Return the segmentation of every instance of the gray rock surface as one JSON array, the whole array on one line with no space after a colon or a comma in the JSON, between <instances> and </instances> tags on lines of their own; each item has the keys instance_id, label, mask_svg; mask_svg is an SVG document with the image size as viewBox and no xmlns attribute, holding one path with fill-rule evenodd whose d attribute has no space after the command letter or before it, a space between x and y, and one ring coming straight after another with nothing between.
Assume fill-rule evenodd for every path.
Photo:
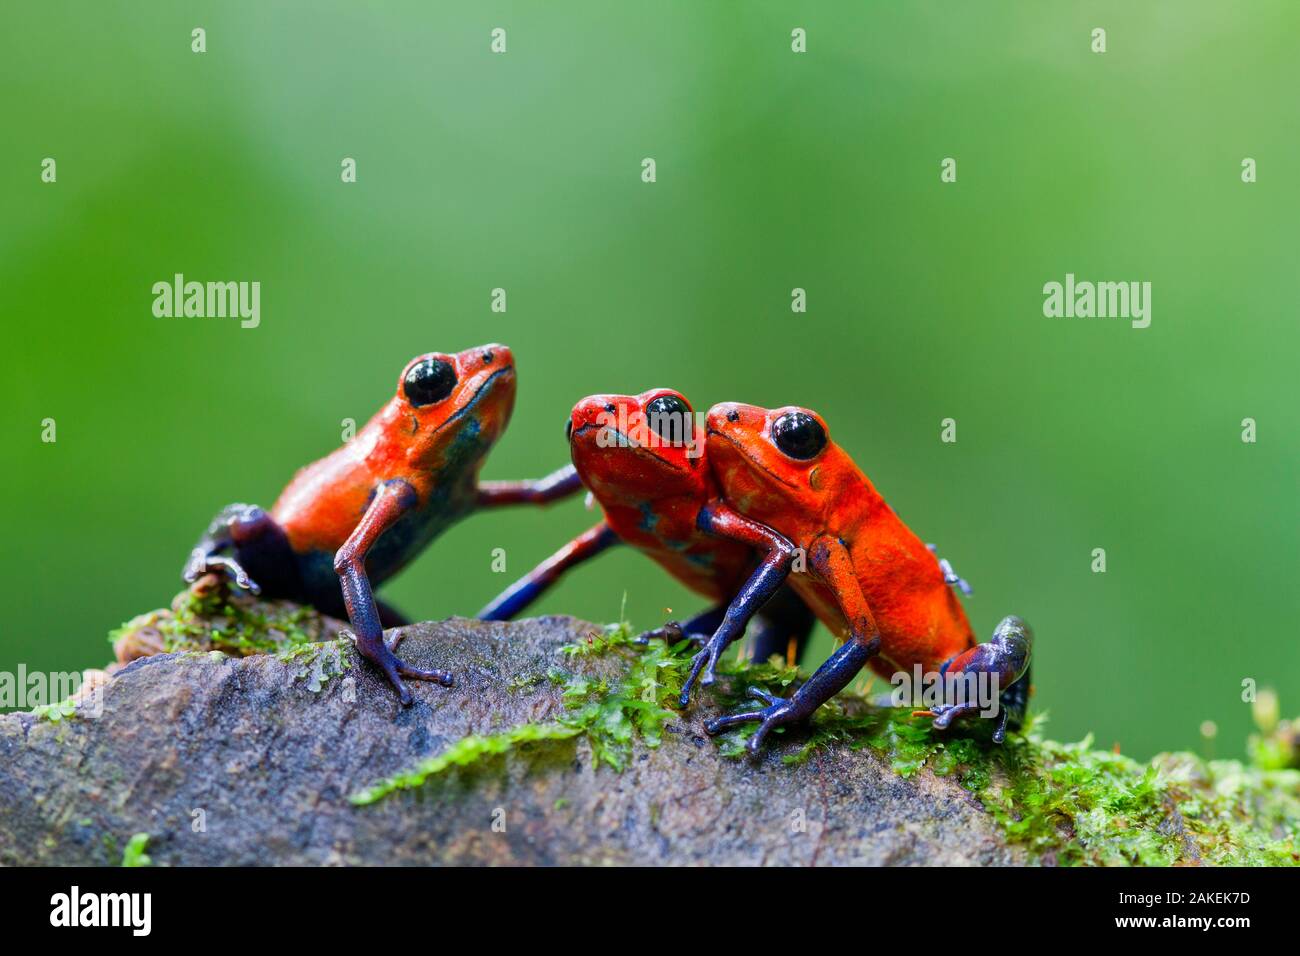
<instances>
[{"instance_id":1,"label":"gray rock surface","mask_svg":"<svg viewBox=\"0 0 1300 956\"><path fill-rule=\"evenodd\" d=\"M154 865L221 864L1002 864L1024 862L1023 851L1005 846L994 823L956 783L924 770L912 779L900 779L871 749L825 748L795 766L780 761L794 741L782 738L759 758L725 757L700 726L717 705L706 693L653 750L637 743L625 772L595 766L586 738L546 742L445 773L416 790L399 792L371 806L352 806L349 795L440 752L458 739L564 714L559 685L544 677L555 668L605 675L620 667L617 657L563 657L557 648L599 630L592 624L554 616L501 625L458 619L408 626L400 654L416 666L451 667L458 678L453 689L415 682L416 704L403 710L388 685L346 645L331 645L344 668L341 674L272 655L164 654L133 661L106 685L101 716L50 721L27 713L0 715L0 864L118 864L130 835L146 831Z\"/></svg>"}]
</instances>

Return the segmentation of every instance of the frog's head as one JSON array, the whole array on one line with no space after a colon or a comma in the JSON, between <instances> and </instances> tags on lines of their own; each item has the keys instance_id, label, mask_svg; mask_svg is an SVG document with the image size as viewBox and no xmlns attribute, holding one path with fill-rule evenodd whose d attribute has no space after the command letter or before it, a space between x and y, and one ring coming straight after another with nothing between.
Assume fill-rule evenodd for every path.
<instances>
[{"instance_id":1,"label":"frog's head","mask_svg":"<svg viewBox=\"0 0 1300 956\"><path fill-rule=\"evenodd\" d=\"M407 460L414 467L435 471L480 460L505 429L514 405L516 378L512 354L505 345L489 344L453 354L433 352L417 356L408 363L399 377L396 394L389 404L392 429L400 433Z\"/></svg>"},{"instance_id":2,"label":"frog's head","mask_svg":"<svg viewBox=\"0 0 1300 956\"><path fill-rule=\"evenodd\" d=\"M636 395L591 395L576 403L566 427L573 462L583 482L601 501L625 503L692 492L703 487L705 468L702 457L704 436L685 397L672 389L655 388Z\"/></svg>"},{"instance_id":3,"label":"frog's head","mask_svg":"<svg viewBox=\"0 0 1300 956\"><path fill-rule=\"evenodd\" d=\"M770 409L736 403L715 404L707 414L707 457L727 499L755 519L786 514L793 508L809 514L822 509L835 495L848 457L829 437L827 426L818 414L807 409L792 406Z\"/></svg>"}]
</instances>

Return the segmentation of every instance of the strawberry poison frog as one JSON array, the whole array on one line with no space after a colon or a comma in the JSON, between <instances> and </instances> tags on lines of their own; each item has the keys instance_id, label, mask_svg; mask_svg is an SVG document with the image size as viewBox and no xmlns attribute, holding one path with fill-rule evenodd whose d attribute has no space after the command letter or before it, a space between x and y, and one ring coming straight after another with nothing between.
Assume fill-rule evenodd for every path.
<instances>
[{"instance_id":1,"label":"strawberry poison frog","mask_svg":"<svg viewBox=\"0 0 1300 956\"><path fill-rule=\"evenodd\" d=\"M761 722L747 746L756 752L771 729L807 720L818 707L848 684L866 663L885 678L920 665L924 672L995 677L1000 696L994 741L1002 742L1009 720L1017 726L1027 702L1032 634L1026 623L1013 615L1000 622L990 642L979 644L936 556L896 515L849 456L829 438L824 421L813 412L795 407L771 409L727 402L713 407L707 415L707 455L727 509L768 528L794 547L785 554L774 551L737 598L706 648L724 646L737 636L737 630L794 568L793 586L826 625L845 641L788 700L755 690L750 693L767 706L717 718L705 723L711 735L744 722ZM982 710L978 701L945 702L926 711L941 729L961 714ZM701 528L711 529L711 510L701 511ZM799 556L807 561L803 568L794 567Z\"/></svg>"},{"instance_id":2,"label":"strawberry poison frog","mask_svg":"<svg viewBox=\"0 0 1300 956\"><path fill-rule=\"evenodd\" d=\"M385 673L406 706L413 699L401 677L453 684L449 671L417 669L400 660L383 640L383 627L404 623L399 614L376 600L371 589L397 572L446 527L476 508L521 502L546 503L576 492L581 485L571 465L535 482L479 482L478 472L490 448L505 429L513 407L516 383L515 363L507 346L491 344L453 354L435 352L417 356L400 372L395 395L342 447L298 472L269 511L248 504L231 504L218 514L192 552L182 574L188 582L209 571L226 573L243 589L307 603L330 615L348 614L360 653Z\"/></svg>"},{"instance_id":3,"label":"strawberry poison frog","mask_svg":"<svg viewBox=\"0 0 1300 956\"><path fill-rule=\"evenodd\" d=\"M720 504L718 487L706 460L704 431L683 394L662 387L634 395L592 395L575 404L565 430L576 472L603 510L604 519L519 580L479 613L481 619L504 620L518 615L570 569L622 541L652 558L683 584L712 601L711 607L683 624L671 622L641 637L660 636L670 640L709 637L724 621L729 603L744 587L759 557L779 546L783 553L790 547L782 538ZM763 625L754 639L755 658L762 660L775 653L796 658L815 621L811 610L790 588L780 588L762 608ZM698 523L702 509L713 502L709 531ZM715 527L726 527L729 536L719 536Z\"/></svg>"}]
</instances>

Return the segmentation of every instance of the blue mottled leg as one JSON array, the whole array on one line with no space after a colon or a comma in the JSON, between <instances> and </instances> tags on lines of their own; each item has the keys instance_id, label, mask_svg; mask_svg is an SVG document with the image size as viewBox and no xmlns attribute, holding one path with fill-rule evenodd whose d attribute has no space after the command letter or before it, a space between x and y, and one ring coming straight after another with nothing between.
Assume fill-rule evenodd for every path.
<instances>
[{"instance_id":1,"label":"blue mottled leg","mask_svg":"<svg viewBox=\"0 0 1300 956\"><path fill-rule=\"evenodd\" d=\"M182 578L190 584L206 573L215 572L226 574L240 587L257 594L262 589L251 577L237 557L223 553L236 549L239 542L250 543L276 523L260 507L246 504L233 504L225 507L216 515L192 551L182 571Z\"/></svg>"},{"instance_id":2,"label":"blue mottled leg","mask_svg":"<svg viewBox=\"0 0 1300 956\"><path fill-rule=\"evenodd\" d=\"M582 486L574 466L570 464L559 469L541 479L514 481L481 481L477 490L477 503L479 507L491 507L521 503L546 504L566 497L577 492Z\"/></svg>"},{"instance_id":3,"label":"blue mottled leg","mask_svg":"<svg viewBox=\"0 0 1300 956\"><path fill-rule=\"evenodd\" d=\"M960 699L948 700L926 712L933 715L935 728L946 729L957 717L993 710L988 716L996 719L993 740L1001 744L1008 728L1015 730L1022 725L1028 701L1033 636L1028 624L1016 616L1008 616L999 623L990 641L980 644L945 663L941 670L945 679L945 693ZM996 688L998 706L991 708L992 701L980 699Z\"/></svg>"},{"instance_id":4,"label":"blue mottled leg","mask_svg":"<svg viewBox=\"0 0 1300 956\"><path fill-rule=\"evenodd\" d=\"M380 486L357 527L336 554L334 567L340 578L344 600L360 654L381 669L398 692L402 705L409 705L413 699L401 677L433 681L446 686L452 686L453 678L448 671L416 669L397 658L384 642L380 612L365 570L366 555L379 538L415 505L415 491L403 481L393 480Z\"/></svg>"},{"instance_id":5,"label":"blue mottled leg","mask_svg":"<svg viewBox=\"0 0 1300 956\"><path fill-rule=\"evenodd\" d=\"M848 685L869 659L879 651L880 641L874 617L860 587L850 555L842 542L829 536L813 541L809 554L810 566L835 594L850 631L849 637L787 701L754 688L750 694L768 704L764 708L716 718L707 722L704 729L712 735L740 723L760 721L760 727L746 744L750 752L756 753L770 731L776 728L806 721L822 704Z\"/></svg>"},{"instance_id":6,"label":"blue mottled leg","mask_svg":"<svg viewBox=\"0 0 1300 956\"><path fill-rule=\"evenodd\" d=\"M603 521L566 545L500 594L478 613L478 619L493 621L511 620L526 609L547 591L565 572L602 552L620 540L608 525Z\"/></svg>"},{"instance_id":7,"label":"blue mottled leg","mask_svg":"<svg viewBox=\"0 0 1300 956\"><path fill-rule=\"evenodd\" d=\"M701 684L705 686L714 683L717 662L727 647L742 635L749 621L775 593L788 577L795 551L791 542L768 527L745 517L722 503L714 503L701 510L697 523L701 530L747 544L766 553L727 609L715 633L695 656L679 697L680 707L688 707L691 690L703 670Z\"/></svg>"}]
</instances>

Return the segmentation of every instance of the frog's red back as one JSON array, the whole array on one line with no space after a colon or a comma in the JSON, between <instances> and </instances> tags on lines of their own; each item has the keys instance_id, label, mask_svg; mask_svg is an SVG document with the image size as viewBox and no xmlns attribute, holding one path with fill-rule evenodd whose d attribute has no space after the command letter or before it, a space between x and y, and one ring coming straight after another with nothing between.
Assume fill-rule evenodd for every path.
<instances>
[{"instance_id":1,"label":"frog's red back","mask_svg":"<svg viewBox=\"0 0 1300 956\"><path fill-rule=\"evenodd\" d=\"M793 407L771 409L726 402L710 409L708 455L725 499L745 515L774 529L808 552L818 538L835 537L849 550L857 580L882 636L880 655L870 663L883 676L919 664L928 671L976 644L972 629L935 556L893 511L848 454L831 440L819 417L808 433L816 439L796 457L773 438L773 424L794 415L810 422L816 413ZM794 574L791 583L835 635L845 637L849 629L831 587L811 574Z\"/></svg>"}]
</instances>

